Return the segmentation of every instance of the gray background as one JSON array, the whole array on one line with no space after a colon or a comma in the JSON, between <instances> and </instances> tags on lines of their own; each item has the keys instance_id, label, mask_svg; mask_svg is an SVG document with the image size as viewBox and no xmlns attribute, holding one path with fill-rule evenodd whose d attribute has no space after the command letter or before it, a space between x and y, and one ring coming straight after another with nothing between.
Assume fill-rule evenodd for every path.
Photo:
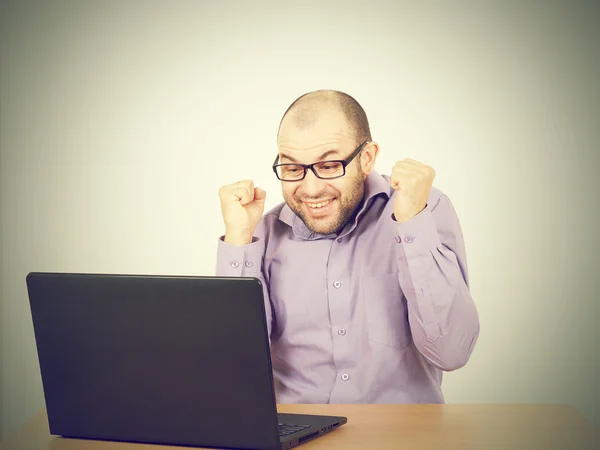
<instances>
[{"instance_id":1,"label":"gray background","mask_svg":"<svg viewBox=\"0 0 600 450\"><path fill-rule=\"evenodd\" d=\"M566 403L574 405L599 427L598 243L597 224L600 53L598 6L592 2L442 2L411 5L407 2L237 2L170 1L3 1L1 13L1 151L0 155L1 195L1 430L10 433L44 405L25 283L26 273L37 270L166 274L214 274L216 239L223 232L217 195L219 185L250 177L268 192L268 209L283 199L269 166L276 152L275 135L280 116L292 100L309 89L336 88L352 94L365 107L381 151L376 170L387 174L396 160L410 156L437 169L436 185L450 196L459 214L466 241L473 294L481 314L481 338L467 367L445 376L444 389L448 403Z\"/></svg>"}]
</instances>

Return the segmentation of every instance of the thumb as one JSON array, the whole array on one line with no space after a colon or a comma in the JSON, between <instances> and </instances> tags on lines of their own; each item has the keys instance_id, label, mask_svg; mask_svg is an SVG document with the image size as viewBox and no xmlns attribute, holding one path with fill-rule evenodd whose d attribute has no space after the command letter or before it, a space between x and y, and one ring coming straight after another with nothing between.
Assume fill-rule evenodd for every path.
<instances>
[{"instance_id":1,"label":"thumb","mask_svg":"<svg viewBox=\"0 0 600 450\"><path fill-rule=\"evenodd\" d=\"M257 187L254 190L254 201L261 202L265 203L264 202L266 198L266 192L263 190Z\"/></svg>"}]
</instances>

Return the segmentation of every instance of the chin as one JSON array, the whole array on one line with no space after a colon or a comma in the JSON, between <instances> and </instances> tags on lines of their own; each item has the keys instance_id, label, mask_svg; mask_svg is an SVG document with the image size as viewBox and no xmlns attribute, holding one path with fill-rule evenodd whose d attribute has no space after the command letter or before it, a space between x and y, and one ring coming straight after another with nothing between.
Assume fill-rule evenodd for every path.
<instances>
[{"instance_id":1,"label":"chin","mask_svg":"<svg viewBox=\"0 0 600 450\"><path fill-rule=\"evenodd\" d=\"M309 221L303 220L308 229L313 232L319 234L325 235L335 233L337 233L341 229L340 225L336 226L335 221L331 219L327 221L323 220L323 221L313 219Z\"/></svg>"}]
</instances>

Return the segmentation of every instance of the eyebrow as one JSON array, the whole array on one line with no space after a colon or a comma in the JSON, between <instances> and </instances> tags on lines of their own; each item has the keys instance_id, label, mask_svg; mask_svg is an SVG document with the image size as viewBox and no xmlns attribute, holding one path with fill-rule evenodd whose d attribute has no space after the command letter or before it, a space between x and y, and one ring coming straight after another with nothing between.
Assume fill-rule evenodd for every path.
<instances>
[{"instance_id":1,"label":"eyebrow","mask_svg":"<svg viewBox=\"0 0 600 450\"><path fill-rule=\"evenodd\" d=\"M317 160L318 162L322 161L327 157L334 154L339 154L339 151L335 149L331 149L322 154ZM299 161L294 158L283 153L281 153L280 156L280 160L286 159L292 162L293 163L299 163L297 162Z\"/></svg>"}]
</instances>

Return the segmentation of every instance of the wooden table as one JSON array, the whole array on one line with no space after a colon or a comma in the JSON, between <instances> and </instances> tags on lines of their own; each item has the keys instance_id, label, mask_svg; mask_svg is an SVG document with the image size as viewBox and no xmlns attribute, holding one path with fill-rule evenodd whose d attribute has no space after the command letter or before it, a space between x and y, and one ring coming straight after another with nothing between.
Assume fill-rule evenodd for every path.
<instances>
[{"instance_id":1,"label":"wooden table","mask_svg":"<svg viewBox=\"0 0 600 450\"><path fill-rule=\"evenodd\" d=\"M337 430L298 447L303 450L328 449L359 449L363 450L394 449L420 450L425 449L445 450L462 449L511 449L546 450L563 449L567 450L600 449L600 433L574 407L559 405L360 405L278 405L279 412L345 415L349 422ZM163 446L84 440L66 439L50 435L44 409L13 434L6 437L0 446L0 450L181 450L186 447Z\"/></svg>"}]
</instances>

